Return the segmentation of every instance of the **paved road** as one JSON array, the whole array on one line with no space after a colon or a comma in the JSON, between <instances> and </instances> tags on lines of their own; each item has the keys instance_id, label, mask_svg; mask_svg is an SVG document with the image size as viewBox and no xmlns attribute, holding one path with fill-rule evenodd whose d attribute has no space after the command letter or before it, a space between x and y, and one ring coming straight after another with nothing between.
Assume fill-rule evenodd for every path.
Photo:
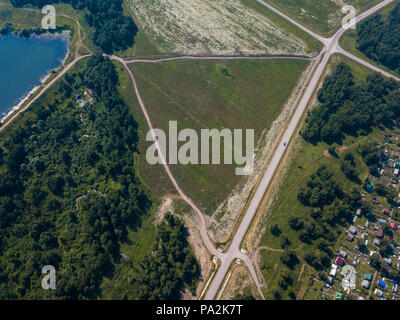
<instances>
[{"instance_id":1,"label":"paved road","mask_svg":"<svg viewBox=\"0 0 400 320\"><path fill-rule=\"evenodd\" d=\"M270 56L220 57L212 56L206 57L188 56L176 57L152 60L138 59L127 61L116 56L111 56L111 58L122 63L130 75L135 91L138 100L150 129L154 128L153 127L146 108L141 97L134 77L127 64L138 62L158 63L166 61L182 60L243 59L252 60L271 59L298 59L315 60L319 61L323 55L322 60L318 67L311 80L280 143L262 179L246 213L234 237L231 245L229 249L226 253L221 253L216 250L213 243L209 238L203 214L190 198L186 196L179 186L172 174L167 164L164 165L166 172L178 193L193 209L196 213L200 222L199 228L202 239L208 251L218 257L221 261L221 265L208 290L205 299L211 299L215 297L229 267L233 260L238 258L245 262L254 281L262 297L261 286L258 280L257 275L251 262L248 256L240 252L240 245L269 184L286 149L282 142L289 142L310 100L312 95L318 84L330 57L334 53L339 52L360 63L386 76L400 81L400 79L346 52L339 46L338 41L341 36L346 30L341 28L335 36L329 39L320 36L316 34L261 0L256 0L260 3L294 24L298 27L323 43L325 47L318 57L312 58L292 56L280 56L276 57ZM92 55L90 54L79 57L76 57L70 64L66 65L60 73L46 85L42 89L38 95L34 98L22 109L15 114L0 128L0 132L22 112L29 108L48 89L80 60ZM357 17L357 22L362 20L393 1L394 0L386 0ZM153 138L159 151L160 149L157 140L153 132ZM78 23L78 29L80 29L79 21ZM81 37L80 43L82 46L82 39Z\"/></svg>"},{"instance_id":2,"label":"paved road","mask_svg":"<svg viewBox=\"0 0 400 320\"><path fill-rule=\"evenodd\" d=\"M338 52L342 54L371 69L389 78L391 78L395 80L400 81L400 78L397 77L385 71L380 69L364 60L361 59L351 54L339 47L338 50Z\"/></svg>"},{"instance_id":3,"label":"paved road","mask_svg":"<svg viewBox=\"0 0 400 320\"><path fill-rule=\"evenodd\" d=\"M233 260L237 257L241 256L240 250L240 246L252 221L257 210L285 152L287 145L293 136L296 129L321 79L325 69L332 54L343 51L338 44L340 38L347 29L342 28L330 39L323 38L306 29L306 28L261 0L256 0L260 3L291 22L324 43L325 46L322 52L323 57L308 85L306 90L297 107L295 112L267 169L263 176L255 194L238 229L219 269L210 285L205 297L206 300L210 300L215 297ZM394 0L386 0L357 17L356 22L360 21L371 15L393 1ZM389 74L376 67L372 66L372 69L385 75ZM258 288L259 284L257 277L255 280ZM391 74L390 77L395 78Z\"/></svg>"},{"instance_id":4,"label":"paved road","mask_svg":"<svg viewBox=\"0 0 400 320\"><path fill-rule=\"evenodd\" d=\"M305 32L326 45L329 43L330 39L325 38L315 33L293 19L283 13L271 5L267 3L262 0L257 0L260 4L266 7L278 15L282 17L290 22Z\"/></svg>"}]
</instances>

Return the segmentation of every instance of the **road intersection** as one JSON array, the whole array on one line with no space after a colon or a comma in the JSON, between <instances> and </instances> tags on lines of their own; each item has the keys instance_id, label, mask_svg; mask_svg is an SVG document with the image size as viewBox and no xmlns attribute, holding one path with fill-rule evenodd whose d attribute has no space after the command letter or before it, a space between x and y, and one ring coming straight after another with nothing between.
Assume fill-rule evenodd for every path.
<instances>
[{"instance_id":1,"label":"road intersection","mask_svg":"<svg viewBox=\"0 0 400 320\"><path fill-rule=\"evenodd\" d=\"M250 259L240 251L241 244L269 185L287 148L287 145L293 136L300 121L313 95L319 84L331 56L336 53L341 53L358 62L362 60L353 56L342 49L339 44L339 39L347 29L343 27L330 39L324 38L314 33L268 4L261 0L256 0L260 3L294 24L325 44L322 53L323 57L312 77L302 98L299 103L291 120L277 147L270 163L262 178L246 212L227 252L221 258L221 265L210 284L205 296L205 300L210 300L215 298L232 262L235 259L239 258L243 260L249 268L251 274L259 291L261 286ZM385 0L357 17L353 23L358 23L395 0ZM362 64L375 71L400 81L400 79L366 62Z\"/></svg>"},{"instance_id":2,"label":"road intersection","mask_svg":"<svg viewBox=\"0 0 400 320\"><path fill-rule=\"evenodd\" d=\"M167 174L181 198L188 203L197 215L200 221L199 228L203 243L209 252L220 260L220 266L212 279L206 283L210 283L205 295L206 300L214 299L217 295L231 265L237 259L243 261L247 266L260 294L264 298L256 271L248 255L241 251L241 244L250 226L267 189L290 142L310 101L322 78L330 58L334 53L339 53L385 76L400 81L399 78L347 52L340 47L339 40L348 28L342 27L332 38L325 38L313 32L262 0L256 0L261 4L295 25L316 39L323 43L324 47L316 58L275 56L253 57L248 56L238 57L221 57L217 56L203 57L189 56L165 58L156 60L136 59L127 60L114 55L109 58L120 62L125 67L131 78L137 99L150 129L153 127L145 105L142 99L132 71L128 68L128 64L139 62L160 63L165 61L182 60L239 59L303 59L312 60L314 64L310 77L305 83L303 96L299 97L295 104L297 106L286 130L276 144L275 151L269 164L260 181L252 199L227 251L222 253L216 249L208 234L203 214L190 198L186 196L172 174L167 164L163 165ZM79 61L93 54L79 56L76 49L74 60L63 68L61 72L42 88L41 92L14 114L0 129L0 132L21 113L27 109L48 89ZM356 17L354 23L358 23L394 1L395 0L386 0ZM159 145L156 137L153 132L153 139L158 149ZM78 24L80 30L79 22L74 19ZM83 39L79 38L81 43Z\"/></svg>"}]
</instances>

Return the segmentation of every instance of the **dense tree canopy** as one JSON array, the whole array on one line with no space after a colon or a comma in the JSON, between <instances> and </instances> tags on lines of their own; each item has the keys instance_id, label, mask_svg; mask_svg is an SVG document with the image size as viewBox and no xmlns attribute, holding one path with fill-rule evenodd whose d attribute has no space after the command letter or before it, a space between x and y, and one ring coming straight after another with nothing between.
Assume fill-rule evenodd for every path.
<instances>
[{"instance_id":1,"label":"dense tree canopy","mask_svg":"<svg viewBox=\"0 0 400 320\"><path fill-rule=\"evenodd\" d=\"M397 4L386 20L379 14L361 23L358 29L358 36L357 40L358 44L358 49L364 53L370 58L395 71L400 72L400 4Z\"/></svg>"},{"instance_id":2,"label":"dense tree canopy","mask_svg":"<svg viewBox=\"0 0 400 320\"><path fill-rule=\"evenodd\" d=\"M95 28L95 32L93 40L95 44L99 46L105 53L110 53L114 51L123 50L134 44L134 38L138 31L138 29L132 18L124 15L123 14L122 4L123 0L57 0L56 2L70 3L74 8L79 9L87 8L89 13L86 15L86 19L89 25ZM16 7L20 7L29 4L39 7L49 4L47 0L11 0L11 3Z\"/></svg>"},{"instance_id":3,"label":"dense tree canopy","mask_svg":"<svg viewBox=\"0 0 400 320\"><path fill-rule=\"evenodd\" d=\"M139 299L163 300L168 299L179 299L181 296L181 289L185 286L194 293L196 288L196 282L200 275L200 268L190 249L187 239L187 233L182 222L173 217L171 214L167 214L164 221L158 226L156 242L152 254L146 257L136 280L140 285L138 295Z\"/></svg>"},{"instance_id":4,"label":"dense tree canopy","mask_svg":"<svg viewBox=\"0 0 400 320\"><path fill-rule=\"evenodd\" d=\"M68 86L70 90L81 87L96 88L96 102L79 109L73 97L59 103L59 95L65 94L66 86L61 84L48 106L37 106L37 111L14 130L2 135L0 178L0 299L42 298L43 292L40 285L41 269L44 265L55 265L57 272L57 290L49 293L52 298L94 298L100 295L99 286L103 277L112 273L112 265L119 254L119 243L126 238L127 226L133 224L148 210L150 203L143 191L135 174L133 155L136 151L137 135L137 124L130 114L129 109L118 93L118 75L111 61L101 56L90 58L84 69L70 77ZM82 139L89 131L92 138Z\"/></svg>"},{"instance_id":5,"label":"dense tree canopy","mask_svg":"<svg viewBox=\"0 0 400 320\"><path fill-rule=\"evenodd\" d=\"M329 143L336 142L340 142L345 134L356 135L370 131L372 126L382 124L391 126L400 120L400 84L392 80L385 79L380 74L375 74L368 76L365 82L359 85L354 83L350 67L344 63L340 63L334 72L325 79L323 86L318 93L318 99L321 104L308 113L306 124L301 133L305 140L314 143L321 141Z\"/></svg>"},{"instance_id":6,"label":"dense tree canopy","mask_svg":"<svg viewBox=\"0 0 400 320\"><path fill-rule=\"evenodd\" d=\"M305 205L315 207L320 207L331 204L337 197L342 197L342 193L340 185L337 183L333 177L333 173L328 170L326 166L322 166L315 172L317 173L311 175L305 187L301 188L298 194L298 200Z\"/></svg>"},{"instance_id":7,"label":"dense tree canopy","mask_svg":"<svg viewBox=\"0 0 400 320\"><path fill-rule=\"evenodd\" d=\"M45 105L39 102L11 131L2 133L0 148L0 299L93 299L102 297L101 287L103 278L113 279L116 267L123 263L134 276L128 293L121 291L118 299L128 294L130 299L178 299L183 286L195 291L200 270L187 241L187 233L182 223L170 215L157 228L154 250L142 260L134 262L121 260L120 243L127 241L128 228L137 229L151 205L135 173L134 155L137 151L137 125L118 90L119 78L113 63L107 58L99 55L92 57L74 73L70 73L47 94ZM57 272L57 289L45 291L41 288L42 268L46 265L53 265ZM93 92L92 102L80 107L77 102L77 92Z\"/></svg>"}]
</instances>

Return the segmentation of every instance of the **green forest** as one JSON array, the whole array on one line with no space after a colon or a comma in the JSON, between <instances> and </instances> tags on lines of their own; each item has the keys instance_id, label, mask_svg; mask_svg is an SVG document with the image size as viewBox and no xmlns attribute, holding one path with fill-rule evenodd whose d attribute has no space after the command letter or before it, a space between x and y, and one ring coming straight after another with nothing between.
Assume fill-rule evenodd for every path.
<instances>
[{"instance_id":1,"label":"green forest","mask_svg":"<svg viewBox=\"0 0 400 320\"><path fill-rule=\"evenodd\" d=\"M157 227L157 237L152 254L146 257L141 267L141 271L136 281L139 283L138 298L144 300L163 300L178 299L181 295L180 291L183 287L187 287L194 294L196 289L197 281L200 275L200 268L189 248L187 240L187 232L182 222L173 217L171 214L167 214L164 221Z\"/></svg>"},{"instance_id":2,"label":"green forest","mask_svg":"<svg viewBox=\"0 0 400 320\"><path fill-rule=\"evenodd\" d=\"M388 127L392 126L399 122L400 118L400 84L394 80L389 80L378 74L368 76L365 82L359 85L354 84L354 78L348 65L341 63L331 75L327 76L322 87L318 93L318 100L320 104L308 113L305 128L303 128L301 134L306 141L313 143L323 141L329 144L335 142L340 143L346 134L354 136L361 135L365 135L371 131L372 127L382 124Z\"/></svg>"},{"instance_id":3,"label":"green forest","mask_svg":"<svg viewBox=\"0 0 400 320\"><path fill-rule=\"evenodd\" d=\"M357 39L358 49L371 59L378 62L400 74L400 54L399 56L400 48L400 2L391 12L386 20L379 14L361 23L358 29L358 35Z\"/></svg>"},{"instance_id":4,"label":"green forest","mask_svg":"<svg viewBox=\"0 0 400 320\"><path fill-rule=\"evenodd\" d=\"M134 155L137 151L137 124L118 91L119 77L114 65L107 57L94 56L74 72L68 74L18 122L7 132L1 134L0 155L0 299L94 299L102 297L100 287L103 277L112 278L116 263L124 263L119 248L120 243L126 241L128 229L140 228L141 218L149 214L151 202L135 173ZM166 222L157 227L156 254L147 257L142 266L132 265L137 275L137 284L141 289L134 298L145 297L150 299L167 298L178 298L180 290L185 286L193 290L199 274L199 267L190 250L185 229L180 222L169 216ZM44 265L53 265L57 271L57 290L45 290L41 289L42 269ZM87 99L83 107L76 102L80 99ZM86 95L92 93L91 99Z\"/></svg>"},{"instance_id":5,"label":"green forest","mask_svg":"<svg viewBox=\"0 0 400 320\"><path fill-rule=\"evenodd\" d=\"M132 18L124 15L122 6L123 0L58 0L53 3L61 2L70 4L76 9L87 9L86 19L89 25L95 28L95 32L93 38L94 43L107 53L126 49L134 44L134 39L138 31L138 29ZM10 0L13 6L18 7L22 7L29 4L40 8L50 3L46 0Z\"/></svg>"}]
</instances>

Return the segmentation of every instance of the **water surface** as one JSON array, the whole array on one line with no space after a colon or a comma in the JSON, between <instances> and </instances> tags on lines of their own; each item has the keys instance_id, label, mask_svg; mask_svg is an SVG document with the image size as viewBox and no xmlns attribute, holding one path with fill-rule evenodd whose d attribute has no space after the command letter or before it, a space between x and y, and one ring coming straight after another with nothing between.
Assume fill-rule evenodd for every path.
<instances>
[{"instance_id":1,"label":"water surface","mask_svg":"<svg viewBox=\"0 0 400 320\"><path fill-rule=\"evenodd\" d=\"M61 66L64 59L68 51L69 42L67 37L63 36L34 36L29 39L21 38L13 34L9 34L5 36L0 36L0 119L9 112L11 108L18 104L24 97L36 87L41 84L41 80L53 69Z\"/></svg>"}]
</instances>

